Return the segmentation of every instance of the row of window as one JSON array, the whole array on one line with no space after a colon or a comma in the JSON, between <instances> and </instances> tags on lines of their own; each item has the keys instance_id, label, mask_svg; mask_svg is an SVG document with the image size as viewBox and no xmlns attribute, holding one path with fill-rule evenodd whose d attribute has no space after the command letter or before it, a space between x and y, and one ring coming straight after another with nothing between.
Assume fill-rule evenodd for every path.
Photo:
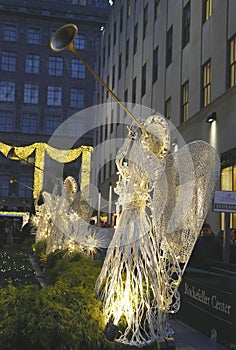
<instances>
[{"instance_id":1,"label":"row of window","mask_svg":"<svg viewBox=\"0 0 236 350\"><path fill-rule=\"evenodd\" d=\"M16 72L17 66L17 59L16 52L10 51L1 51L1 71ZM40 74L40 55L36 54L25 54L25 74ZM64 65L64 60L62 57L58 57L50 56L48 62L48 76L63 76L63 72L65 64ZM78 78L85 79L86 73L85 67L83 63L79 61L79 59L74 58L71 62L71 78Z\"/></svg>"},{"instance_id":2,"label":"row of window","mask_svg":"<svg viewBox=\"0 0 236 350\"><path fill-rule=\"evenodd\" d=\"M206 106L211 103L211 59L202 66L201 89L201 108ZM236 85L236 34L228 42L228 74L227 89ZM181 109L182 121L188 120L189 87L189 83L188 81L182 86ZM159 54L159 50L158 46L153 50L152 81L152 85L156 82L158 78ZM145 95L146 91L147 81L147 70L146 63L142 66L141 83L141 98ZM132 93L131 100L133 104L137 103L137 78L135 77L132 82ZM165 106L165 116L170 118L171 114L171 99L167 99ZM112 69L112 75L111 84L112 90L115 86L115 80L116 66L114 65ZM122 54L120 54L118 62L118 79L121 75L122 65ZM127 88L124 92L124 101L128 101L128 91ZM107 79L107 84L109 84L110 78L108 74ZM102 96L104 99L104 88L102 91Z\"/></svg>"},{"instance_id":3,"label":"row of window","mask_svg":"<svg viewBox=\"0 0 236 350\"><path fill-rule=\"evenodd\" d=\"M182 36L182 47L185 47L190 40L190 16L191 18L190 0L183 9ZM173 30L172 25L167 32L166 45L166 67L172 62L172 52ZM212 16L213 12L212 0L203 0L203 24ZM143 10L143 22L142 35L143 41L147 35L148 21L149 20L148 13L148 8L149 4L146 4ZM133 38L133 55L135 55L137 51L138 47L138 21L134 27ZM160 0L154 0L154 21L158 18L160 11ZM117 21L114 21L113 26L113 48L116 44L117 40ZM111 46L111 34L108 34L107 43L107 57L110 58ZM124 10L122 5L120 11L120 33L123 29L123 16ZM129 45L129 38L126 43L126 67L128 63L128 57L130 48ZM131 13L131 5L129 0L127 3L127 20ZM103 50L103 67L105 66L106 58L106 48L104 45ZM136 4L136 0L134 3Z\"/></svg>"},{"instance_id":4,"label":"row of window","mask_svg":"<svg viewBox=\"0 0 236 350\"><path fill-rule=\"evenodd\" d=\"M35 134L39 132L39 119L38 114L34 113L23 113L21 120L21 132L26 133ZM7 111L1 111L0 114L0 130L3 132L11 132L15 131L15 117L14 113ZM62 117L58 115L47 115L45 119L45 133L49 135L51 135L57 128L62 122Z\"/></svg>"},{"instance_id":5,"label":"row of window","mask_svg":"<svg viewBox=\"0 0 236 350\"><path fill-rule=\"evenodd\" d=\"M9 102L15 102L16 98L15 97L15 90L16 92L15 82L7 81L0 81L0 101ZM39 104L39 86L36 84L24 84L23 102L31 104ZM47 106L62 106L62 86L48 86L47 91ZM70 107L73 108L83 109L85 105L85 90L81 88L70 88Z\"/></svg>"},{"instance_id":6,"label":"row of window","mask_svg":"<svg viewBox=\"0 0 236 350\"><path fill-rule=\"evenodd\" d=\"M40 27L36 26L28 26L26 30L26 43L33 45L38 45L42 44L42 37L41 33L42 29ZM2 37L3 41L12 42L16 42L20 39L18 37L19 31L18 26L14 24L3 24L3 32ZM75 48L81 50L85 49L85 34L81 33L78 33L73 42ZM50 38L53 33L53 31L49 34Z\"/></svg>"},{"instance_id":7,"label":"row of window","mask_svg":"<svg viewBox=\"0 0 236 350\"><path fill-rule=\"evenodd\" d=\"M20 177L18 182L16 183L10 183L10 176L5 175L1 175L0 178L0 197L6 197L10 196L11 197L28 198L32 198L32 193L33 179L30 177L25 177L27 176Z\"/></svg>"}]
</instances>

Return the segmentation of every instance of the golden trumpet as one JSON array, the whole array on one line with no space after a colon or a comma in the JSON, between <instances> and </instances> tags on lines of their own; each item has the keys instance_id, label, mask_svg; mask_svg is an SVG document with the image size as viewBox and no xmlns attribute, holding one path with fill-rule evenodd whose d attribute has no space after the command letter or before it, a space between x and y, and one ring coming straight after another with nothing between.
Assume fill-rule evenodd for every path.
<instances>
[{"instance_id":1,"label":"golden trumpet","mask_svg":"<svg viewBox=\"0 0 236 350\"><path fill-rule=\"evenodd\" d=\"M112 90L108 86L98 75L87 62L79 53L75 48L73 42L78 32L77 26L73 24L67 24L56 30L56 31L52 36L50 42L50 46L53 52L59 52L65 50L69 50L73 52L85 66L107 91L112 95L115 100L130 117L137 124L140 129L146 133L148 133L143 127L143 126L126 107Z\"/></svg>"}]
</instances>

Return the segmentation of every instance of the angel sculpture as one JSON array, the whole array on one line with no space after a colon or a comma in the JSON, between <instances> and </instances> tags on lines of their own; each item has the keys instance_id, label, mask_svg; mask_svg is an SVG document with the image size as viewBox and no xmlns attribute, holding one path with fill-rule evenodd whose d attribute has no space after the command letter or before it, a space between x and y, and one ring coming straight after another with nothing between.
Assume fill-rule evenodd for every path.
<instances>
[{"instance_id":1,"label":"angel sculpture","mask_svg":"<svg viewBox=\"0 0 236 350\"><path fill-rule=\"evenodd\" d=\"M47 255L56 250L63 250L67 253L80 252L88 256L93 256L99 250L108 246L107 237L99 235L89 224L90 209L83 200L81 195L78 191L78 187L76 181L72 176L68 176L61 185L56 184L52 194L46 191L42 192L43 204L39 205L37 199L35 203L36 214L32 219L32 223L36 228L36 242L44 240L46 241L46 255Z\"/></svg>"},{"instance_id":2,"label":"angel sculpture","mask_svg":"<svg viewBox=\"0 0 236 350\"><path fill-rule=\"evenodd\" d=\"M206 215L219 173L219 159L215 150L208 144L202 141L193 142L183 147L175 153L170 153L171 137L168 121L162 115L155 115L147 118L143 123L144 128L141 135L131 127L128 135L116 158L116 163L120 174L116 190L119 196L118 203L122 210L113 238L109 246L104 263L96 284L96 290L98 297L102 300L104 312L107 322L112 322L117 325L121 322L126 324L125 330L116 341L126 344L140 346L150 343L157 339L166 338L172 334L167 315L178 311L180 300L178 292L178 287L201 227Z\"/></svg>"}]
</instances>

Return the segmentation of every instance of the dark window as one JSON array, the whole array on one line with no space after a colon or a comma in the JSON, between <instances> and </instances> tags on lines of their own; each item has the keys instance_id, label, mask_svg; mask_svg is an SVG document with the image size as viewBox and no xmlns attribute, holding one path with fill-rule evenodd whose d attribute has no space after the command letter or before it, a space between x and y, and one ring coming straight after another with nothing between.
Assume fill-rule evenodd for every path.
<instances>
[{"instance_id":1,"label":"dark window","mask_svg":"<svg viewBox=\"0 0 236 350\"><path fill-rule=\"evenodd\" d=\"M113 44L115 47L116 41L116 37L117 37L116 33L116 29L117 25L116 20L113 25Z\"/></svg>"},{"instance_id":2,"label":"dark window","mask_svg":"<svg viewBox=\"0 0 236 350\"><path fill-rule=\"evenodd\" d=\"M129 39L127 39L126 44L126 49L125 64L127 68L129 61Z\"/></svg>"},{"instance_id":3,"label":"dark window","mask_svg":"<svg viewBox=\"0 0 236 350\"><path fill-rule=\"evenodd\" d=\"M136 76L133 80L132 85L132 103L135 104L136 102Z\"/></svg>"},{"instance_id":4,"label":"dark window","mask_svg":"<svg viewBox=\"0 0 236 350\"><path fill-rule=\"evenodd\" d=\"M153 73L152 82L154 83L158 78L158 45L153 52Z\"/></svg>"},{"instance_id":5,"label":"dark window","mask_svg":"<svg viewBox=\"0 0 236 350\"><path fill-rule=\"evenodd\" d=\"M120 53L119 56L118 72L118 79L122 78L121 77L122 65L122 53Z\"/></svg>"},{"instance_id":6,"label":"dark window","mask_svg":"<svg viewBox=\"0 0 236 350\"><path fill-rule=\"evenodd\" d=\"M85 49L85 34L79 33L78 33L73 42L75 48L81 50L81 49Z\"/></svg>"},{"instance_id":7,"label":"dark window","mask_svg":"<svg viewBox=\"0 0 236 350\"><path fill-rule=\"evenodd\" d=\"M124 101L128 101L128 89L126 89L124 93Z\"/></svg>"},{"instance_id":8,"label":"dark window","mask_svg":"<svg viewBox=\"0 0 236 350\"><path fill-rule=\"evenodd\" d=\"M62 87L56 86L48 86L47 100L47 104L51 106L61 106L62 102Z\"/></svg>"},{"instance_id":9,"label":"dark window","mask_svg":"<svg viewBox=\"0 0 236 350\"><path fill-rule=\"evenodd\" d=\"M71 77L74 78L78 78L85 79L86 72L84 64L79 60L77 59L72 59L72 64Z\"/></svg>"},{"instance_id":10,"label":"dark window","mask_svg":"<svg viewBox=\"0 0 236 350\"><path fill-rule=\"evenodd\" d=\"M63 58L61 57L49 57L48 74L51 76L62 76L63 74Z\"/></svg>"},{"instance_id":11,"label":"dark window","mask_svg":"<svg viewBox=\"0 0 236 350\"><path fill-rule=\"evenodd\" d=\"M134 33L133 48L133 53L134 55L137 51L138 35L138 24L137 22L134 28Z\"/></svg>"},{"instance_id":12,"label":"dark window","mask_svg":"<svg viewBox=\"0 0 236 350\"><path fill-rule=\"evenodd\" d=\"M45 129L46 134L50 134L50 135L54 133L54 132L58 127L61 123L61 117L56 115L57 116L51 115L50 115L46 117L46 126L45 124L46 129L46 131Z\"/></svg>"},{"instance_id":13,"label":"dark window","mask_svg":"<svg viewBox=\"0 0 236 350\"><path fill-rule=\"evenodd\" d=\"M4 111L6 112L2 111L4 112L0 112L0 130L2 131L9 132L14 131L14 127L15 121L14 114L12 112Z\"/></svg>"},{"instance_id":14,"label":"dark window","mask_svg":"<svg viewBox=\"0 0 236 350\"><path fill-rule=\"evenodd\" d=\"M6 51L2 51L1 62L1 70L6 71L15 72L16 70L16 53L14 52Z\"/></svg>"},{"instance_id":15,"label":"dark window","mask_svg":"<svg viewBox=\"0 0 236 350\"><path fill-rule=\"evenodd\" d=\"M171 98L168 98L165 103L165 116L167 119L171 119Z\"/></svg>"},{"instance_id":16,"label":"dark window","mask_svg":"<svg viewBox=\"0 0 236 350\"><path fill-rule=\"evenodd\" d=\"M75 108L83 109L85 104L85 93L84 89L80 88L73 88L71 89L70 100L70 107Z\"/></svg>"},{"instance_id":17,"label":"dark window","mask_svg":"<svg viewBox=\"0 0 236 350\"><path fill-rule=\"evenodd\" d=\"M146 63L145 63L142 68L142 81L141 92L141 96L145 96L144 95L146 92Z\"/></svg>"},{"instance_id":18,"label":"dark window","mask_svg":"<svg viewBox=\"0 0 236 350\"><path fill-rule=\"evenodd\" d=\"M40 42L40 29L38 28L33 27L29 27L27 33L27 43L32 44L38 45Z\"/></svg>"},{"instance_id":19,"label":"dark window","mask_svg":"<svg viewBox=\"0 0 236 350\"><path fill-rule=\"evenodd\" d=\"M26 54L25 65L25 73L32 74L39 74L40 61L40 57L39 55L31 54Z\"/></svg>"},{"instance_id":20,"label":"dark window","mask_svg":"<svg viewBox=\"0 0 236 350\"><path fill-rule=\"evenodd\" d=\"M123 6L121 6L120 11L120 32L122 32L123 28Z\"/></svg>"},{"instance_id":21,"label":"dark window","mask_svg":"<svg viewBox=\"0 0 236 350\"><path fill-rule=\"evenodd\" d=\"M0 84L0 101L13 102L15 101L15 84L14 82L6 81L1 81Z\"/></svg>"},{"instance_id":22,"label":"dark window","mask_svg":"<svg viewBox=\"0 0 236 350\"><path fill-rule=\"evenodd\" d=\"M172 60L172 52L173 36L173 28L171 25L171 28L167 31L166 46L166 67L167 67L171 64Z\"/></svg>"},{"instance_id":23,"label":"dark window","mask_svg":"<svg viewBox=\"0 0 236 350\"><path fill-rule=\"evenodd\" d=\"M143 40L146 37L148 24L148 4L147 4L144 9L143 16Z\"/></svg>"},{"instance_id":24,"label":"dark window","mask_svg":"<svg viewBox=\"0 0 236 350\"><path fill-rule=\"evenodd\" d=\"M114 88L115 84L115 65L113 65L112 72L112 90Z\"/></svg>"},{"instance_id":25,"label":"dark window","mask_svg":"<svg viewBox=\"0 0 236 350\"><path fill-rule=\"evenodd\" d=\"M38 119L36 114L29 113L25 113L23 114L22 125L22 132L25 133L37 133L38 129Z\"/></svg>"},{"instance_id":26,"label":"dark window","mask_svg":"<svg viewBox=\"0 0 236 350\"><path fill-rule=\"evenodd\" d=\"M108 38L108 57L110 57L110 53L111 43L111 37L109 33Z\"/></svg>"},{"instance_id":27,"label":"dark window","mask_svg":"<svg viewBox=\"0 0 236 350\"><path fill-rule=\"evenodd\" d=\"M182 47L184 48L186 46L190 39L190 17L191 13L190 8L190 2L188 2L184 8L183 11L183 18L182 35Z\"/></svg>"},{"instance_id":28,"label":"dark window","mask_svg":"<svg viewBox=\"0 0 236 350\"><path fill-rule=\"evenodd\" d=\"M15 25L11 25L5 24L4 26L4 30L3 37L4 41L16 42L16 40L17 30Z\"/></svg>"}]
</instances>

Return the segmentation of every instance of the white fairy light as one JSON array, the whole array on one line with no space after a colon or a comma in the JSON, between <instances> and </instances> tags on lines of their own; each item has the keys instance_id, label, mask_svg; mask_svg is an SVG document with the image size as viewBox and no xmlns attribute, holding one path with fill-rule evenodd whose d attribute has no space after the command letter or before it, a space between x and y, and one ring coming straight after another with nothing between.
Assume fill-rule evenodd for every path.
<instances>
[{"instance_id":1,"label":"white fairy light","mask_svg":"<svg viewBox=\"0 0 236 350\"><path fill-rule=\"evenodd\" d=\"M112 241L109 246L104 263L96 284L96 291L103 303L103 309L107 323L112 319L116 326L122 318L126 320L127 326L124 332L116 341L140 347L159 338L166 338L174 333L169 326L168 315L178 311L180 304L178 289L182 276L207 212L219 173L219 157L211 146L201 141L192 142L172 154L170 152L171 139L169 125L164 117L159 115L149 117L143 124L147 134L135 135L131 125L129 134L123 145L117 154L116 163L119 173L119 179L115 190L119 197L116 207L118 216L122 208ZM179 172L179 166L183 172Z\"/></svg>"}]
</instances>

